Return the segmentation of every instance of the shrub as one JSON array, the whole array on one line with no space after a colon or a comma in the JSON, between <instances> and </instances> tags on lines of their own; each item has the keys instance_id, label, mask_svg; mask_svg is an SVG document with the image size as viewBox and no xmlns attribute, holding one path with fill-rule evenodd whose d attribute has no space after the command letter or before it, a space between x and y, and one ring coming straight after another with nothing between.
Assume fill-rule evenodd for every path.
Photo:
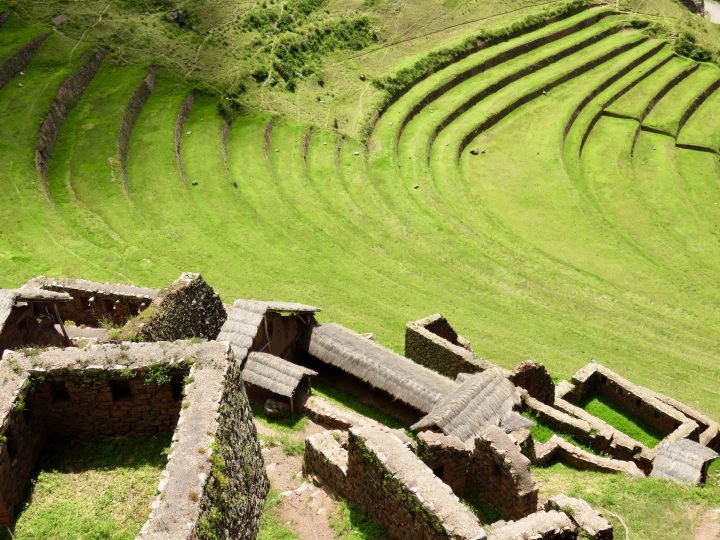
<instances>
[{"instance_id":1,"label":"shrub","mask_svg":"<svg viewBox=\"0 0 720 540\"><path fill-rule=\"evenodd\" d=\"M697 44L694 36L688 32L682 32L676 41L674 48L675 52L680 55L700 62L707 62L712 61L712 56L711 52Z\"/></svg>"}]
</instances>

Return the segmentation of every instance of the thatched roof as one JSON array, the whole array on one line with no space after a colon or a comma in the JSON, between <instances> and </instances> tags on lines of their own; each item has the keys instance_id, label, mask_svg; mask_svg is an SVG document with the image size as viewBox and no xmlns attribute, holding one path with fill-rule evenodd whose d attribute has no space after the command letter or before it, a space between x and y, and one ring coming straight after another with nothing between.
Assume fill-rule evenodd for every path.
<instances>
[{"instance_id":1,"label":"thatched roof","mask_svg":"<svg viewBox=\"0 0 720 540\"><path fill-rule=\"evenodd\" d=\"M319 311L319 308L296 303L252 300L239 299L235 301L229 311L228 316L216 340L229 343L238 361L242 362L251 346L264 317L267 312L312 313Z\"/></svg>"},{"instance_id":2,"label":"thatched roof","mask_svg":"<svg viewBox=\"0 0 720 540\"><path fill-rule=\"evenodd\" d=\"M699 484L705 480L702 476L704 464L718 458L718 453L709 448L688 439L682 439L678 441L664 441L661 445L658 453L653 462L653 468L650 476L669 479L679 483Z\"/></svg>"},{"instance_id":3,"label":"thatched roof","mask_svg":"<svg viewBox=\"0 0 720 540\"><path fill-rule=\"evenodd\" d=\"M305 377L318 375L315 371L294 364L274 355L258 352L250 352L242 372L244 381L282 396L292 397L301 381Z\"/></svg>"},{"instance_id":4,"label":"thatched roof","mask_svg":"<svg viewBox=\"0 0 720 540\"><path fill-rule=\"evenodd\" d=\"M139 287L131 285L99 282L82 279L78 279L62 278L58 279L39 276L29 281L25 287L40 288L47 290L54 290L80 293L116 296L149 299L154 299L158 294L160 290L153 288Z\"/></svg>"},{"instance_id":5,"label":"thatched roof","mask_svg":"<svg viewBox=\"0 0 720 540\"><path fill-rule=\"evenodd\" d=\"M457 385L451 380L385 348L378 344L338 324L331 323L314 326L309 331L308 339L301 344L311 355L356 377L423 412L428 412L448 394L456 389Z\"/></svg>"},{"instance_id":6,"label":"thatched roof","mask_svg":"<svg viewBox=\"0 0 720 540\"><path fill-rule=\"evenodd\" d=\"M2 331L11 313L17 302L66 302L72 299L68 294L43 290L35 288L24 288L22 289L0 289L0 332Z\"/></svg>"},{"instance_id":7,"label":"thatched roof","mask_svg":"<svg viewBox=\"0 0 720 540\"><path fill-rule=\"evenodd\" d=\"M447 435L454 436L465 442L470 442L488 425L498 426L511 416L514 407L520 404L520 395L516 388L508 379L500 368L492 368L465 378L463 384L454 392L448 395L426 416L411 427L414 431L436 426Z\"/></svg>"}]
</instances>

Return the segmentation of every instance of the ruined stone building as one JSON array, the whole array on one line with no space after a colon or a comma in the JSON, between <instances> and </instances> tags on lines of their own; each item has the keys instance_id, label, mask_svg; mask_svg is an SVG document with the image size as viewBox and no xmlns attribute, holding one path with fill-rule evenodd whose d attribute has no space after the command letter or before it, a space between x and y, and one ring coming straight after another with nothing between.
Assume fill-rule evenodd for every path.
<instances>
[{"instance_id":1,"label":"ruined stone building","mask_svg":"<svg viewBox=\"0 0 720 540\"><path fill-rule=\"evenodd\" d=\"M367 336L337 324L316 322L317 307L290 302L239 300L226 307L200 275L185 273L163 290L66 279L35 278L19 289L0 292L0 427L0 525L13 523L40 451L55 438L173 433L172 451L139 539L202 538L208 529L224 539L255 538L268 483L248 400L264 405L268 414L304 413L329 429L306 439L303 472L383 525L391 539L537 539L613 538L610 522L584 501L559 494L542 501L530 467L560 461L579 470L593 470L639 478L649 476L702 485L720 444L717 422L681 403L635 384L597 363L589 363L570 380L556 385L544 366L528 360L508 371L476 356L470 345L440 313L406 325L406 357L386 349ZM664 439L652 449L583 410L582 404L595 395L651 425ZM415 439L311 394L315 378L382 409L402 421ZM475 500L494 511L500 520L482 522L462 501ZM558 432L544 444L534 440L529 429L538 421ZM223 463L222 478L215 477L210 461ZM593 454L574 444L578 441L598 452Z\"/></svg>"}]
</instances>

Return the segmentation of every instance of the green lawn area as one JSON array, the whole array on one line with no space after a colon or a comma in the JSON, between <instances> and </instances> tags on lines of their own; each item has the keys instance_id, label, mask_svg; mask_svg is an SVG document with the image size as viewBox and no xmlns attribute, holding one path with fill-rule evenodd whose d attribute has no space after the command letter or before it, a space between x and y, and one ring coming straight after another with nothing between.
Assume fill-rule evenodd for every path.
<instances>
[{"instance_id":1,"label":"green lawn area","mask_svg":"<svg viewBox=\"0 0 720 540\"><path fill-rule=\"evenodd\" d=\"M636 418L604 399L599 397L594 397L580 405L584 410L648 447L652 448L658 444L662 439L663 435L653 428L640 420Z\"/></svg>"},{"instance_id":2,"label":"green lawn area","mask_svg":"<svg viewBox=\"0 0 720 540\"><path fill-rule=\"evenodd\" d=\"M692 533L706 517L707 512L720 505L720 475L716 473L705 487L677 485L668 481L649 478L645 479L632 479L619 474L608 474L589 472L580 473L562 464L557 464L547 468L533 468L533 475L539 484L541 497L549 497L558 493L563 493L569 496L583 498L613 523L616 538L641 538L645 540L663 540L669 538L692 538Z\"/></svg>"},{"instance_id":3,"label":"green lawn area","mask_svg":"<svg viewBox=\"0 0 720 540\"><path fill-rule=\"evenodd\" d=\"M138 437L82 440L77 439L61 440L49 445L39 460L38 469L32 479L29 498L18 519L11 536L7 531L3 539L27 540L81 538L122 540L135 538L149 515L149 507L155 495L161 472L165 467L170 440L170 435L158 437Z\"/></svg>"}]
</instances>

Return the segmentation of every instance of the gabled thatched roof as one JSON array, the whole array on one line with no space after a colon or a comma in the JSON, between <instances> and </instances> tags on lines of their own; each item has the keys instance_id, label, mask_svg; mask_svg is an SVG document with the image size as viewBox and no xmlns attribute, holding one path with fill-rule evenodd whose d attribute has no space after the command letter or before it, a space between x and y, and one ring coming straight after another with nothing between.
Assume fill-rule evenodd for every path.
<instances>
[{"instance_id":1,"label":"gabled thatched roof","mask_svg":"<svg viewBox=\"0 0 720 540\"><path fill-rule=\"evenodd\" d=\"M415 363L340 325L332 323L317 325L308 330L308 338L300 345L311 355L356 377L423 412L428 412L448 394L454 391L457 386L452 380Z\"/></svg>"},{"instance_id":2,"label":"gabled thatched roof","mask_svg":"<svg viewBox=\"0 0 720 540\"><path fill-rule=\"evenodd\" d=\"M17 302L66 302L72 299L68 294L43 290L35 288L24 288L22 289L0 289L0 331L1 333L13 309Z\"/></svg>"},{"instance_id":3,"label":"gabled thatched roof","mask_svg":"<svg viewBox=\"0 0 720 540\"><path fill-rule=\"evenodd\" d=\"M66 291L72 293L73 291L86 293L137 298L152 299L158 295L160 289L141 287L131 285L99 282L82 279L58 278L49 278L44 276L40 276L29 280L25 287L36 288L41 288L47 290L51 290Z\"/></svg>"},{"instance_id":4,"label":"gabled thatched roof","mask_svg":"<svg viewBox=\"0 0 720 540\"><path fill-rule=\"evenodd\" d=\"M702 477L703 467L706 462L718 458L718 453L693 441L686 439L682 439L678 441L664 441L661 445L658 453L653 462L653 468L650 476L669 479L681 483L697 484L706 480Z\"/></svg>"},{"instance_id":5,"label":"gabled thatched roof","mask_svg":"<svg viewBox=\"0 0 720 540\"><path fill-rule=\"evenodd\" d=\"M267 353L251 352L248 357L242 373L244 381L282 396L292 397L301 381L305 377L317 376L317 372L301 366L296 365L281 358Z\"/></svg>"},{"instance_id":6,"label":"gabled thatched roof","mask_svg":"<svg viewBox=\"0 0 720 540\"><path fill-rule=\"evenodd\" d=\"M436 426L447 435L456 437L465 442L470 442L488 425L498 426L511 415L514 407L520 404L520 395L516 388L508 379L500 368L495 367L465 378L463 384L454 392L448 395L426 416L411 427L414 431Z\"/></svg>"},{"instance_id":7,"label":"gabled thatched roof","mask_svg":"<svg viewBox=\"0 0 720 540\"><path fill-rule=\"evenodd\" d=\"M237 361L242 362L251 346L264 317L267 312L313 313L319 311L319 308L296 303L252 300L236 300L229 311L228 316L216 340L227 342L231 345Z\"/></svg>"}]
</instances>

